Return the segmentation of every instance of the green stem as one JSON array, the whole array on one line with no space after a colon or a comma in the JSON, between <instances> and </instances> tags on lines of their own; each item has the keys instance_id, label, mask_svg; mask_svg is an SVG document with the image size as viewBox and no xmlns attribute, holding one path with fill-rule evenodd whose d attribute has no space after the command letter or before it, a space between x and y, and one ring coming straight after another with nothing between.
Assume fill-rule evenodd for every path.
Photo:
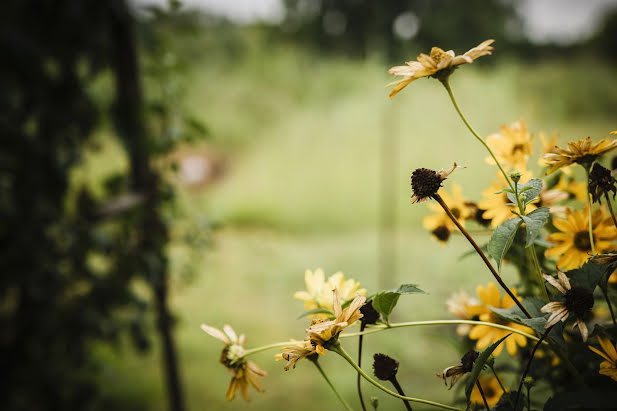
<instances>
[{"instance_id":1,"label":"green stem","mask_svg":"<svg viewBox=\"0 0 617 411\"><path fill-rule=\"evenodd\" d=\"M592 204L590 192L589 187L589 182L590 166L584 166L585 170L587 179L587 191L588 209L588 213L589 225L588 223L589 231L589 236L592 254L592 255L596 255L593 235L592 212Z\"/></svg>"},{"instance_id":2,"label":"green stem","mask_svg":"<svg viewBox=\"0 0 617 411\"><path fill-rule=\"evenodd\" d=\"M468 122L465 117L462 113L452 92L451 88L449 84L449 80L447 79L440 81L446 89L455 109L464 123L475 138L485 147L503 175L510 188L514 189L509 177L505 171L502 167L492 151L486 142L478 134L472 127Z\"/></svg>"},{"instance_id":3,"label":"green stem","mask_svg":"<svg viewBox=\"0 0 617 411\"><path fill-rule=\"evenodd\" d=\"M501 324L480 321L468 320L436 320L434 321L421 321L398 323L392 323L389 327L383 325L375 326L363 332L343 334L340 335L341 338L358 336L381 332L390 329L418 326L437 325L459 324L482 325L505 330L524 336L534 341L539 341L538 337L532 335L514 328L509 327Z\"/></svg>"},{"instance_id":4,"label":"green stem","mask_svg":"<svg viewBox=\"0 0 617 411\"><path fill-rule=\"evenodd\" d=\"M298 342L288 341L283 341L285 342L280 342L266 345L258 347L248 350L245 351L243 356L246 356L254 354L259 352L268 350L274 348L282 347L287 346L291 346Z\"/></svg>"},{"instance_id":5,"label":"green stem","mask_svg":"<svg viewBox=\"0 0 617 411\"><path fill-rule=\"evenodd\" d=\"M347 410L353 411L353 410L340 394L336 389L319 364L317 359L312 361L315 365L323 377L337 397Z\"/></svg>"},{"instance_id":6,"label":"green stem","mask_svg":"<svg viewBox=\"0 0 617 411\"><path fill-rule=\"evenodd\" d=\"M543 296L546 302L551 302L547 292L542 275L542 272L534 245L532 244L529 248L531 253L535 268L537 274L537 278L538 284L542 291Z\"/></svg>"},{"instance_id":7,"label":"green stem","mask_svg":"<svg viewBox=\"0 0 617 411\"><path fill-rule=\"evenodd\" d=\"M614 326L617 330L617 323L613 308L608 295L608 290L604 287L602 286L600 287L606 300L611 316Z\"/></svg>"},{"instance_id":8,"label":"green stem","mask_svg":"<svg viewBox=\"0 0 617 411\"><path fill-rule=\"evenodd\" d=\"M390 395L403 400L421 403L445 409L459 411L463 411L463 409L439 403L423 399L404 396L388 389L380 384L368 375L360 368L343 348L337 340L335 345L330 348L330 350L338 354L342 357L364 378L369 382L378 388Z\"/></svg>"},{"instance_id":9,"label":"green stem","mask_svg":"<svg viewBox=\"0 0 617 411\"><path fill-rule=\"evenodd\" d=\"M532 361L537 350L541 343L548 335L551 330L554 326L553 325L546 329L546 330L534 347L531 353L525 369L521 377L517 392L516 398L514 406L514 410L516 411L524 381L530 369Z\"/></svg>"},{"instance_id":10,"label":"green stem","mask_svg":"<svg viewBox=\"0 0 617 411\"><path fill-rule=\"evenodd\" d=\"M476 385L482 398L484 403L487 410L488 411L490 411L490 408L487 401L483 390L479 381L480 380L476 380Z\"/></svg>"},{"instance_id":11,"label":"green stem","mask_svg":"<svg viewBox=\"0 0 617 411\"><path fill-rule=\"evenodd\" d=\"M503 393L505 393L507 392L503 384L495 370L494 367L490 367L492 372L494 375L497 381L501 388Z\"/></svg>"}]
</instances>

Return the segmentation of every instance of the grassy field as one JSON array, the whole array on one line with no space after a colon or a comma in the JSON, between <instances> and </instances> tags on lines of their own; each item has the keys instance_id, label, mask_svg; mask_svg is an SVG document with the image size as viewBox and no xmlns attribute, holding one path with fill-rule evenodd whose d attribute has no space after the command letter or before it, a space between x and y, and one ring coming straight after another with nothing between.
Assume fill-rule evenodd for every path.
<instances>
[{"instance_id":1,"label":"grassy field","mask_svg":"<svg viewBox=\"0 0 617 411\"><path fill-rule=\"evenodd\" d=\"M234 64L208 63L192 74L187 105L206 121L213 135L208 147L225 157L228 165L223 179L202 192L179 191L179 217L172 224L189 226L208 219L222 227L213 233L213 247L189 251L179 241L170 248L174 268L188 261L195 274L189 283L175 276L173 307L178 319L177 338L188 410L341 409L332 394L310 362L299 363L297 369L284 372L282 364L273 362L274 351L260 353L253 358L270 374L265 381L266 394L255 394L248 405L239 398L229 404L224 397L230 375L218 362L221 344L198 329L201 322L220 327L226 322L247 335L249 347L303 337L306 320L296 319L303 310L301 302L292 299L293 292L304 288L303 270L323 267L328 275L340 270L372 291L406 282L417 283L430 294L403 298L394 316L395 322L449 318L444 302L451 293L462 289L473 293L476 286L492 279L477 257L458 258L470 248L459 235L443 248L421 229L421 218L428 213L425 204L410 205L409 175L415 167L446 168L456 161L467 166L449 178L463 186L465 194L476 201L496 171L484 162L485 153L459 120L439 82L421 79L392 100L387 99L387 67L378 61L354 62L320 58L292 50L275 50L268 53L250 54ZM532 133L559 131L564 138L603 137L617 126L601 118L567 118L524 91L529 81L529 67L504 61L480 71L480 61L455 73L451 85L471 123L483 136L498 131L500 126L524 117ZM453 328L432 327L391 331L366 339L364 362L370 364L370 354L381 350L401 360L400 379L409 395L451 403L454 391L447 391L435 374L461 357L447 340L454 334ZM166 400L157 346L146 356L137 356L129 347L100 353L107 360L102 383L109 394L131 400L126 409L165 410ZM345 397L357 407L354 372L331 352L321 362ZM394 260L386 273L380 256L380 214L391 209L394 230L387 237ZM81 179L108 167L122 166L122 161L114 158L114 146L107 146L82 168ZM402 405L365 385L365 398L378 395L381 409L392 409ZM344 342L350 353L356 351L355 341ZM391 203L383 199L386 191L393 190Z\"/></svg>"}]
</instances>

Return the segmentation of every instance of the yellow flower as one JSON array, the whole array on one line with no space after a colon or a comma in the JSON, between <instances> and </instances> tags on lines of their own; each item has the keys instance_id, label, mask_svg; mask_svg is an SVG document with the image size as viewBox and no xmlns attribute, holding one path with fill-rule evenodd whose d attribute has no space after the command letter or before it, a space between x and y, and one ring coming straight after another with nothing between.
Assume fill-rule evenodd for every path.
<instances>
[{"instance_id":1,"label":"yellow flower","mask_svg":"<svg viewBox=\"0 0 617 411\"><path fill-rule=\"evenodd\" d=\"M472 316L478 316L480 321L488 322L505 325L527 333L533 333L533 329L503 319L493 312L489 307L500 308L509 308L516 304L509 295L505 294L502 299L498 287L493 283L489 283L487 287L478 286L476 291L482 304L469 306L468 308L469 312ZM469 334L469 338L473 340L477 340L476 347L479 351L511 333L508 331L484 325L474 325ZM504 344L500 344L493 353L496 357L500 354L505 343L506 350L512 355L516 354L517 349L517 345L523 347L527 345L527 341L525 337L519 334L512 334L506 339ZM518 298L516 289L511 289L514 295Z\"/></svg>"},{"instance_id":2,"label":"yellow flower","mask_svg":"<svg viewBox=\"0 0 617 411\"><path fill-rule=\"evenodd\" d=\"M244 358L245 351L243 347L246 340L244 334L237 336L232 327L224 324L223 331L202 323L201 329L226 345L221 353L220 362L233 374L228 388L226 397L228 401L233 400L238 389L246 401L250 401L249 385L259 392L265 392L259 380L267 376L266 372L253 362Z\"/></svg>"},{"instance_id":3,"label":"yellow flower","mask_svg":"<svg viewBox=\"0 0 617 411\"><path fill-rule=\"evenodd\" d=\"M310 342L318 354L324 354L329 341L337 338L341 331L363 316L359 309L364 305L366 298L363 296L357 296L344 310L342 308L337 288L333 289L333 303L335 319L333 320L314 319L309 327L306 331L309 337Z\"/></svg>"},{"instance_id":4,"label":"yellow flower","mask_svg":"<svg viewBox=\"0 0 617 411\"><path fill-rule=\"evenodd\" d=\"M576 142L567 142L568 148L564 149L556 146L548 153L543 156L546 163L550 168L546 174L550 174L560 168L576 163L589 167L594 160L599 156L617 147L617 139L611 141L608 139L603 139L594 145L589 136Z\"/></svg>"},{"instance_id":5,"label":"yellow flower","mask_svg":"<svg viewBox=\"0 0 617 411\"><path fill-rule=\"evenodd\" d=\"M441 206L437 203L431 202L428 206L430 210L435 213L423 218L423 224L424 228L430 231L437 240L444 244L447 241L451 232L457 230L456 226L448 216ZM471 216L471 210L467 205L467 201L462 195L462 187L454 182L452 185L452 196L448 194L444 189L440 190L439 194L449 207L452 213L464 227L465 220Z\"/></svg>"},{"instance_id":6,"label":"yellow flower","mask_svg":"<svg viewBox=\"0 0 617 411\"><path fill-rule=\"evenodd\" d=\"M486 210L483 214L483 218L491 221L491 226L496 227L505 221L516 216L510 211L519 211L517 206L507 205L512 202L508 198L505 192L494 194L508 186L508 185L502 174L497 171L498 182L493 181L489 187L481 192L484 198L478 205L480 209ZM520 184L525 183L531 179L531 171L521 171L521 175ZM537 208L533 203L527 205L527 211L529 212Z\"/></svg>"},{"instance_id":7,"label":"yellow flower","mask_svg":"<svg viewBox=\"0 0 617 411\"><path fill-rule=\"evenodd\" d=\"M568 178L562 175L557 183L554 188L555 189L567 192L578 201L582 203L587 203L587 185L582 182L578 182L574 180L568 182Z\"/></svg>"},{"instance_id":8,"label":"yellow flower","mask_svg":"<svg viewBox=\"0 0 617 411\"><path fill-rule=\"evenodd\" d=\"M282 347L283 352L275 355L276 362L283 359L289 362L284 368L286 372L291 367L295 368L298 361L302 359L312 355L317 354L315 349L309 340L304 341L295 343L294 345ZM326 355L323 352L322 355Z\"/></svg>"},{"instance_id":9,"label":"yellow flower","mask_svg":"<svg viewBox=\"0 0 617 411\"><path fill-rule=\"evenodd\" d=\"M486 141L493 151L499 162L517 170L526 170L528 161L533 149L533 136L529 134L524 119L520 119L509 126L501 125L501 133L493 134L487 137ZM485 159L490 164L495 164L494 160L490 156Z\"/></svg>"},{"instance_id":10,"label":"yellow flower","mask_svg":"<svg viewBox=\"0 0 617 411\"><path fill-rule=\"evenodd\" d=\"M464 291L460 291L452 294L446 302L447 310L458 318L464 320L472 320L474 316L469 309L470 306L476 306L480 303L476 299L471 297ZM472 325L468 324L459 324L456 330L457 334L461 336L467 335L471 329Z\"/></svg>"},{"instance_id":11,"label":"yellow flower","mask_svg":"<svg viewBox=\"0 0 617 411\"><path fill-rule=\"evenodd\" d=\"M410 61L406 62L406 66L395 66L390 69L389 73L403 78L387 85L394 87L388 96L391 98L413 81L423 77L433 76L445 69L443 73L446 77L459 65L472 62L479 57L492 54L491 52L494 48L490 45L495 41L490 39L471 49L462 55L456 56L452 50L446 52L438 47L433 47L429 55L422 53L417 57L417 61Z\"/></svg>"},{"instance_id":12,"label":"yellow flower","mask_svg":"<svg viewBox=\"0 0 617 411\"><path fill-rule=\"evenodd\" d=\"M333 311L332 298L332 290L335 288L339 290L339 296L343 302L349 301L359 295L366 295L366 289L360 287L360 283L351 279L345 280L345 275L341 272L335 273L326 280L323 269L319 268L313 272L309 270L305 270L305 277L306 291L299 291L294 294L294 298L304 301L304 309L309 310L320 308ZM327 318L328 314L318 314L313 317L323 318Z\"/></svg>"},{"instance_id":13,"label":"yellow flower","mask_svg":"<svg viewBox=\"0 0 617 411\"><path fill-rule=\"evenodd\" d=\"M496 378L494 377L487 378L480 376L478 379L486 398L488 406L491 407L497 404L503 393L503 392ZM484 406L484 402L482 397L476 385L474 387L470 397L470 402Z\"/></svg>"},{"instance_id":14,"label":"yellow flower","mask_svg":"<svg viewBox=\"0 0 617 411\"><path fill-rule=\"evenodd\" d=\"M557 218L553 219L553 225L560 231L551 234L547 236L546 240L555 245L544 252L547 257L554 257L558 258L557 265L566 271L580 267L583 264L590 258L591 248L589 237L589 222L587 205L583 211L573 211L570 209L566 209L566 219L561 219ZM603 207L596 209L592 216L592 231L596 253L600 253L616 248L609 240L613 239L617 236L617 232L611 220L610 216L605 215Z\"/></svg>"},{"instance_id":15,"label":"yellow flower","mask_svg":"<svg viewBox=\"0 0 617 411\"><path fill-rule=\"evenodd\" d=\"M605 359L600 365L599 373L603 375L609 376L613 380L617 381L617 346L613 346L608 338L607 338L598 335L597 339L604 352L597 349L595 347L589 346L590 350L591 350Z\"/></svg>"}]
</instances>

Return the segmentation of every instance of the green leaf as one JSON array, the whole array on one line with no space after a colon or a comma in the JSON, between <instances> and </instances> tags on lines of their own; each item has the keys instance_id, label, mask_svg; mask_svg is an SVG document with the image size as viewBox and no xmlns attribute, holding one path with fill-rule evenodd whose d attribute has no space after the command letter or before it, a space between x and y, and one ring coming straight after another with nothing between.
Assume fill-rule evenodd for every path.
<instances>
[{"instance_id":1,"label":"green leaf","mask_svg":"<svg viewBox=\"0 0 617 411\"><path fill-rule=\"evenodd\" d=\"M494 343L485 349L478 357L474 363L472 370L470 373L471 374L467 381L465 391L467 402L469 404L471 393L476 382L485 364L495 349L507 338L512 334L510 333L504 337Z\"/></svg>"},{"instance_id":2,"label":"green leaf","mask_svg":"<svg viewBox=\"0 0 617 411\"><path fill-rule=\"evenodd\" d=\"M314 309L303 312L303 313L297 318L300 319L307 316L315 314L327 314L331 316L334 316L333 312L329 310L321 308L316 308L318 309Z\"/></svg>"},{"instance_id":3,"label":"green leaf","mask_svg":"<svg viewBox=\"0 0 617 411\"><path fill-rule=\"evenodd\" d=\"M383 315L387 323L391 313L396 305L400 296L402 295L417 294L425 294L427 293L420 289L414 284L403 284L394 290L384 291L377 293L374 298L372 304L376 311Z\"/></svg>"},{"instance_id":4,"label":"green leaf","mask_svg":"<svg viewBox=\"0 0 617 411\"><path fill-rule=\"evenodd\" d=\"M514 218L506 221L497 227L495 231L494 231L488 244L488 251L491 257L497 262L498 270L500 272L502 261L511 245L515 235L522 222L519 218Z\"/></svg>"},{"instance_id":5,"label":"green leaf","mask_svg":"<svg viewBox=\"0 0 617 411\"><path fill-rule=\"evenodd\" d=\"M518 184L518 192L524 195L524 205L528 204L532 201L539 195L543 188L543 184L542 180L538 179L532 179L524 184Z\"/></svg>"},{"instance_id":6,"label":"green leaf","mask_svg":"<svg viewBox=\"0 0 617 411\"><path fill-rule=\"evenodd\" d=\"M586 288L591 291L595 289L597 285L605 286L612 271L612 269L606 265L594 264L590 262L586 262L582 267L568 271L565 274L569 279L572 286L578 286Z\"/></svg>"},{"instance_id":7,"label":"green leaf","mask_svg":"<svg viewBox=\"0 0 617 411\"><path fill-rule=\"evenodd\" d=\"M549 208L542 207L533 211L525 216L520 215L526 224L527 238L525 247L531 246L539 235L540 231L545 224L548 219L549 215Z\"/></svg>"}]
</instances>

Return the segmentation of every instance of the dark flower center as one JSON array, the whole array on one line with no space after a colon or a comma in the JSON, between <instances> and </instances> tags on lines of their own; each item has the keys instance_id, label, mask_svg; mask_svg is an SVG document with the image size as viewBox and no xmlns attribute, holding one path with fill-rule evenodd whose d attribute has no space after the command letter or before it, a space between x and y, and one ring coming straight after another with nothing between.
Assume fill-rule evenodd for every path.
<instances>
[{"instance_id":1,"label":"dark flower center","mask_svg":"<svg viewBox=\"0 0 617 411\"><path fill-rule=\"evenodd\" d=\"M380 316L379 312L376 311L372 304L372 299L364 304L360 309L360 312L364 315L360 320L363 325L370 324L375 324L379 320Z\"/></svg>"},{"instance_id":2,"label":"dark flower center","mask_svg":"<svg viewBox=\"0 0 617 411\"><path fill-rule=\"evenodd\" d=\"M392 358L384 354L376 353L374 356L373 368L375 376L381 380L389 380L394 379L398 371L399 363Z\"/></svg>"},{"instance_id":3,"label":"dark flower center","mask_svg":"<svg viewBox=\"0 0 617 411\"><path fill-rule=\"evenodd\" d=\"M435 195L441 186L443 180L436 171L424 168L414 170L411 176L411 184L414 195L420 200Z\"/></svg>"},{"instance_id":4,"label":"dark flower center","mask_svg":"<svg viewBox=\"0 0 617 411\"><path fill-rule=\"evenodd\" d=\"M479 354L479 353L473 350L469 350L461 359L462 368L463 372L471 372L473 368L474 361L478 358Z\"/></svg>"},{"instance_id":5,"label":"dark flower center","mask_svg":"<svg viewBox=\"0 0 617 411\"><path fill-rule=\"evenodd\" d=\"M588 231L580 231L575 234L574 239L574 244L577 249L584 252L588 252L591 251L591 245Z\"/></svg>"},{"instance_id":6,"label":"dark flower center","mask_svg":"<svg viewBox=\"0 0 617 411\"><path fill-rule=\"evenodd\" d=\"M483 215L486 210L480 209L478 209L475 214L475 221L479 224L486 227L487 226L491 223L491 220L489 219L485 219L483 216Z\"/></svg>"},{"instance_id":7,"label":"dark flower center","mask_svg":"<svg viewBox=\"0 0 617 411\"><path fill-rule=\"evenodd\" d=\"M519 152L525 153L525 145L521 144L517 144L513 146L512 150L512 154Z\"/></svg>"},{"instance_id":8,"label":"dark flower center","mask_svg":"<svg viewBox=\"0 0 617 411\"><path fill-rule=\"evenodd\" d=\"M565 297L565 305L568 312L573 313L576 317L581 318L590 311L594 304L594 300L592 292L587 289L579 286L575 286L566 292Z\"/></svg>"},{"instance_id":9,"label":"dark flower center","mask_svg":"<svg viewBox=\"0 0 617 411\"><path fill-rule=\"evenodd\" d=\"M496 393L492 386L484 386L483 389L485 396L488 399L493 397L497 394Z\"/></svg>"},{"instance_id":10,"label":"dark flower center","mask_svg":"<svg viewBox=\"0 0 617 411\"><path fill-rule=\"evenodd\" d=\"M444 242L448 240L450 235L450 231L446 226L442 225L435 228L432 232L432 234L439 240Z\"/></svg>"},{"instance_id":11,"label":"dark flower center","mask_svg":"<svg viewBox=\"0 0 617 411\"><path fill-rule=\"evenodd\" d=\"M458 219L460 218L461 214L461 212L459 208L453 207L455 208L451 208L451 211L454 216Z\"/></svg>"}]
</instances>

